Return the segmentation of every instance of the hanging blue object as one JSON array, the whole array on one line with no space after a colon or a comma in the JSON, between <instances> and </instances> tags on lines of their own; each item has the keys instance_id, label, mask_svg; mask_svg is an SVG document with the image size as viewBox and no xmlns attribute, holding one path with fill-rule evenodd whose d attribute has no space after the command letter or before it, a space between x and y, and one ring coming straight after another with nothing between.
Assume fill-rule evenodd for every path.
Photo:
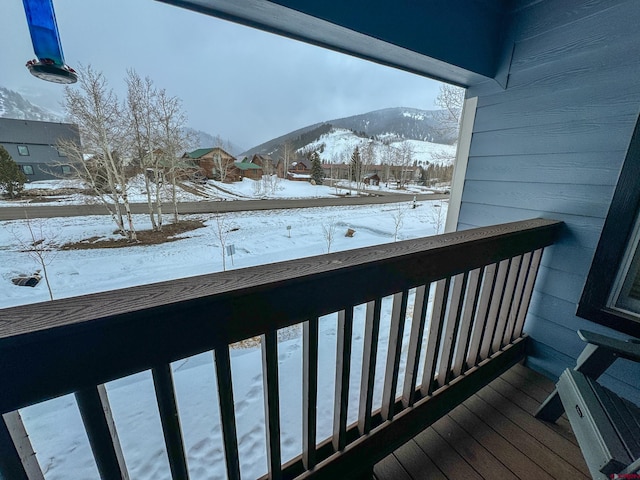
<instances>
[{"instance_id":1,"label":"hanging blue object","mask_svg":"<svg viewBox=\"0 0 640 480\"><path fill-rule=\"evenodd\" d=\"M43 80L65 84L75 83L77 79L77 74L72 68L65 64L53 6L52 0L23 0L23 2L33 46L37 59L30 60L26 65L32 75Z\"/></svg>"}]
</instances>

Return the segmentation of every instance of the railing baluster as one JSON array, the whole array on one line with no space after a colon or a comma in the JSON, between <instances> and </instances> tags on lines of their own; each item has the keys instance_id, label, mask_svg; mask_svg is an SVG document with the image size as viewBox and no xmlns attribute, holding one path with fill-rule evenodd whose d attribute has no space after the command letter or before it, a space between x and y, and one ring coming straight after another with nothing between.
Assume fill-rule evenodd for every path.
<instances>
[{"instance_id":1,"label":"railing baluster","mask_svg":"<svg viewBox=\"0 0 640 480\"><path fill-rule=\"evenodd\" d=\"M484 276L482 280L480 297L477 310L475 317L473 331L466 362L466 366L465 370L471 368L477 364L480 350L480 346L483 338L486 324L486 318L494 288L497 269L497 264L492 264L485 267L484 272Z\"/></svg>"},{"instance_id":2,"label":"railing baluster","mask_svg":"<svg viewBox=\"0 0 640 480\"><path fill-rule=\"evenodd\" d=\"M492 353L498 351L502 348L502 340L506 327L510 310L511 310L515 289L519 275L522 258L520 255L511 259L508 275L505 284L503 296L498 316L498 320L492 342L491 351Z\"/></svg>"},{"instance_id":3,"label":"railing baluster","mask_svg":"<svg viewBox=\"0 0 640 480\"><path fill-rule=\"evenodd\" d=\"M152 373L156 396L170 467L172 478L174 480L187 480L189 477L176 400L171 368L169 364L163 364L152 368Z\"/></svg>"},{"instance_id":4,"label":"railing baluster","mask_svg":"<svg viewBox=\"0 0 640 480\"><path fill-rule=\"evenodd\" d=\"M305 469L310 470L314 468L316 464L317 399L318 383L318 318L314 317L303 324L303 438L303 447L302 458Z\"/></svg>"},{"instance_id":5,"label":"railing baluster","mask_svg":"<svg viewBox=\"0 0 640 480\"><path fill-rule=\"evenodd\" d=\"M438 386L443 386L447 384L450 378L451 366L464 304L464 299L468 278L468 271L463 274L456 275L453 279L453 287L450 304L448 311L447 322L442 346L439 366L437 376L438 382Z\"/></svg>"},{"instance_id":6,"label":"railing baluster","mask_svg":"<svg viewBox=\"0 0 640 480\"><path fill-rule=\"evenodd\" d=\"M402 401L404 408L413 406L417 381L419 364L428 304L428 300L430 289L430 283L416 288L413 313L407 358L402 396Z\"/></svg>"},{"instance_id":7,"label":"railing baluster","mask_svg":"<svg viewBox=\"0 0 640 480\"><path fill-rule=\"evenodd\" d=\"M527 252L522 257L518 278L514 291L514 295L511 306L509 310L507 323L502 340L502 346L511 343L516 322L517 313L520 306L531 262L532 254L531 252Z\"/></svg>"},{"instance_id":8,"label":"railing baluster","mask_svg":"<svg viewBox=\"0 0 640 480\"><path fill-rule=\"evenodd\" d=\"M483 268L474 270L470 272L464 304L464 308L457 347L451 371L453 378L459 376L462 372L467 354L470 347L471 333L474 322L480 294L480 281L484 272L484 266Z\"/></svg>"},{"instance_id":9,"label":"railing baluster","mask_svg":"<svg viewBox=\"0 0 640 480\"><path fill-rule=\"evenodd\" d=\"M518 311L516 324L513 339L521 337L525 321L538 272L543 251L543 249L539 249L533 252L530 268L528 273L522 300Z\"/></svg>"},{"instance_id":10,"label":"railing baluster","mask_svg":"<svg viewBox=\"0 0 640 480\"><path fill-rule=\"evenodd\" d=\"M364 435L369 433L371 429L371 414L375 381L375 375L380 321L381 309L381 298L368 303L366 309L366 319L364 337L360 402L359 406L358 427L360 435Z\"/></svg>"},{"instance_id":11,"label":"railing baluster","mask_svg":"<svg viewBox=\"0 0 640 480\"><path fill-rule=\"evenodd\" d=\"M436 282L435 296L432 313L430 321L425 360L422 382L420 390L422 396L430 395L434 390L434 380L440 346L440 342L446 311L446 306L449 296L450 282L450 278Z\"/></svg>"},{"instance_id":12,"label":"railing baluster","mask_svg":"<svg viewBox=\"0 0 640 480\"><path fill-rule=\"evenodd\" d=\"M220 412L223 439L224 443L227 476L229 480L240 480L240 469L239 464L237 432L234 407L234 402L232 376L229 351L229 347L225 345L216 348L214 355Z\"/></svg>"},{"instance_id":13,"label":"railing baluster","mask_svg":"<svg viewBox=\"0 0 640 480\"><path fill-rule=\"evenodd\" d=\"M337 333L336 368L335 387L334 414L332 443L335 451L339 451L344 449L346 445L346 424L348 409L348 399L350 368L350 363L352 340L353 316L353 307L338 312Z\"/></svg>"},{"instance_id":14,"label":"railing baluster","mask_svg":"<svg viewBox=\"0 0 640 480\"><path fill-rule=\"evenodd\" d=\"M0 479L31 480L43 480L43 475L18 411L14 411L0 415Z\"/></svg>"},{"instance_id":15,"label":"railing baluster","mask_svg":"<svg viewBox=\"0 0 640 480\"><path fill-rule=\"evenodd\" d=\"M262 358L265 412L265 422L267 441L267 450L269 474L271 479L276 480L282 479L281 455L280 436L279 391L278 368L277 335L276 331L271 330L262 336Z\"/></svg>"},{"instance_id":16,"label":"railing baluster","mask_svg":"<svg viewBox=\"0 0 640 480\"><path fill-rule=\"evenodd\" d=\"M485 327L480 349L480 361L486 359L489 355L497 321L499 311L503 297L508 271L509 271L510 259L500 261L489 306L489 309L485 323Z\"/></svg>"},{"instance_id":17,"label":"railing baluster","mask_svg":"<svg viewBox=\"0 0 640 480\"><path fill-rule=\"evenodd\" d=\"M403 336L408 297L408 291L405 291L394 294L389 337L389 345L388 347L383 389L381 414L383 420L391 420L394 415L394 407L395 403Z\"/></svg>"},{"instance_id":18,"label":"railing baluster","mask_svg":"<svg viewBox=\"0 0 640 480\"><path fill-rule=\"evenodd\" d=\"M81 416L89 441L100 476L103 480L116 479L126 480L129 478L123 454L112 415L105 386L99 384L98 386L77 391L75 396Z\"/></svg>"}]
</instances>

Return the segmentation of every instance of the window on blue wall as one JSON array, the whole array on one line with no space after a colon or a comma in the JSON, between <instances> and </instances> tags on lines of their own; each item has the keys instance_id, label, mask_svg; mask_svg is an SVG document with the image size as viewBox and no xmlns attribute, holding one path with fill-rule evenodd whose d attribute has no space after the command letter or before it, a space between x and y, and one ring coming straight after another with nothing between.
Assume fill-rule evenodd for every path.
<instances>
[{"instance_id":1,"label":"window on blue wall","mask_svg":"<svg viewBox=\"0 0 640 480\"><path fill-rule=\"evenodd\" d=\"M640 337L640 185L640 118L636 124L614 194L579 304L577 314L582 317L636 337Z\"/></svg>"},{"instance_id":2,"label":"window on blue wall","mask_svg":"<svg viewBox=\"0 0 640 480\"><path fill-rule=\"evenodd\" d=\"M29 150L27 146L25 145L18 145L18 152L20 156L29 156Z\"/></svg>"},{"instance_id":3,"label":"window on blue wall","mask_svg":"<svg viewBox=\"0 0 640 480\"><path fill-rule=\"evenodd\" d=\"M24 174L29 175L33 175L34 173L34 171L33 166L29 165L22 165L21 168Z\"/></svg>"},{"instance_id":4,"label":"window on blue wall","mask_svg":"<svg viewBox=\"0 0 640 480\"><path fill-rule=\"evenodd\" d=\"M61 167L63 175L69 175L73 173L72 170L72 168L68 165L63 165Z\"/></svg>"},{"instance_id":5,"label":"window on blue wall","mask_svg":"<svg viewBox=\"0 0 640 480\"><path fill-rule=\"evenodd\" d=\"M608 303L610 308L638 317L640 322L640 223L637 219L634 230L622 263L618 272L618 276Z\"/></svg>"}]
</instances>

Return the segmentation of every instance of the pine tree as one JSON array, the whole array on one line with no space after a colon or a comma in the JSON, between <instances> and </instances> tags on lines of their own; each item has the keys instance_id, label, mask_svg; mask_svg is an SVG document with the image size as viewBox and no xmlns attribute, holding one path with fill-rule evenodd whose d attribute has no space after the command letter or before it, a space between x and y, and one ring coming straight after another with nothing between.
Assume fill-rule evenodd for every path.
<instances>
[{"instance_id":1,"label":"pine tree","mask_svg":"<svg viewBox=\"0 0 640 480\"><path fill-rule=\"evenodd\" d=\"M311 176L316 185L322 185L324 177L324 171L321 164L320 158L317 152L314 152L311 156L312 165L311 168Z\"/></svg>"},{"instance_id":2,"label":"pine tree","mask_svg":"<svg viewBox=\"0 0 640 480\"><path fill-rule=\"evenodd\" d=\"M359 148L360 147L356 146L351 156L351 180L354 181L359 182L362 168L362 163Z\"/></svg>"},{"instance_id":3,"label":"pine tree","mask_svg":"<svg viewBox=\"0 0 640 480\"><path fill-rule=\"evenodd\" d=\"M19 196L27 179L25 175L4 147L0 145L0 190L4 190L8 196L12 199Z\"/></svg>"}]
</instances>

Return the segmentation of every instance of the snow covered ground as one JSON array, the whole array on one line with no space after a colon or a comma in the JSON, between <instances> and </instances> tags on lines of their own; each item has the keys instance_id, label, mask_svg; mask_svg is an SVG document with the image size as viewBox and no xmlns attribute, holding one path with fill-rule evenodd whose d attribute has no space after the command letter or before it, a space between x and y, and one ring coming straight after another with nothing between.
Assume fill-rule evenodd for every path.
<instances>
[{"instance_id":1,"label":"snow covered ground","mask_svg":"<svg viewBox=\"0 0 640 480\"><path fill-rule=\"evenodd\" d=\"M348 188L337 188L326 185L312 185L308 182L279 179L275 180L275 188L265 193L264 188L260 188L260 182L246 178L239 182L225 183L209 180L205 185L186 183L190 190L196 190L199 194L181 189L178 190L178 199L182 202L196 202L206 200L290 199L313 198L324 198L347 193ZM83 189L83 183L77 180L51 180L47 181L37 181L25 184L25 190L35 192L45 192L46 199L42 200L29 195L17 200L0 199L0 207L17 206L27 203L31 205L74 205L90 203L98 203L98 199L93 196L77 193L50 195L51 191L65 189ZM129 184L129 198L132 203L146 203L147 199L144 181L141 176L136 176ZM378 186L367 186L366 191L372 193L415 193L408 190L400 190ZM171 197L168 188L162 192L162 199L169 204ZM424 189L424 187L412 186L411 190ZM348 187L348 182L344 181L344 187Z\"/></svg>"},{"instance_id":2,"label":"snow covered ground","mask_svg":"<svg viewBox=\"0 0 640 480\"><path fill-rule=\"evenodd\" d=\"M326 253L327 248L322 231L322 225L336 224L339 230L330 251L345 250L394 241L435 234L435 224L446 215L447 203L438 201L422 202L413 210L410 201L397 204L240 213L226 215L227 226L239 229L230 233L227 242L236 246L233 269ZM222 267L221 249L214 233L216 222L210 215L188 216L203 219L206 227L188 233L179 241L159 245L109 249L56 251L48 267L54 297L59 298L220 271ZM189 468L193 479L225 479L225 467L212 352L175 362L173 370ZM126 462L133 479L168 479L170 475L150 372L144 372L108 384L107 388ZM20 410L47 479L92 479L98 476L74 397L69 395ZM251 347L231 349L242 478L255 478L267 472L260 345ZM280 389L288 394L281 396L282 443L283 461L301 453L301 428L302 365L300 329L293 328L286 332L279 344ZM24 221L0 222L0 308L47 300L48 295L44 281L34 288L13 286L9 278L21 273L32 273L38 266L21 248L29 236ZM318 416L318 441L331 435L336 339L336 316L331 314L320 321L320 366ZM43 231L48 242L58 244L93 237L112 237L113 226L107 216L31 220L36 232ZM358 306L354 314L354 338L349 405L349 422L356 421L363 345L364 306ZM391 298L384 301L376 377L375 409L381 403L382 373L386 356L391 305ZM357 232L352 239L342 234L351 227ZM413 301L410 297L407 317L410 324ZM135 220L142 227L147 220L141 216ZM405 329L405 351L409 327L408 323ZM402 363L399 383L405 377ZM398 215L402 219L396 232Z\"/></svg>"}]
</instances>

